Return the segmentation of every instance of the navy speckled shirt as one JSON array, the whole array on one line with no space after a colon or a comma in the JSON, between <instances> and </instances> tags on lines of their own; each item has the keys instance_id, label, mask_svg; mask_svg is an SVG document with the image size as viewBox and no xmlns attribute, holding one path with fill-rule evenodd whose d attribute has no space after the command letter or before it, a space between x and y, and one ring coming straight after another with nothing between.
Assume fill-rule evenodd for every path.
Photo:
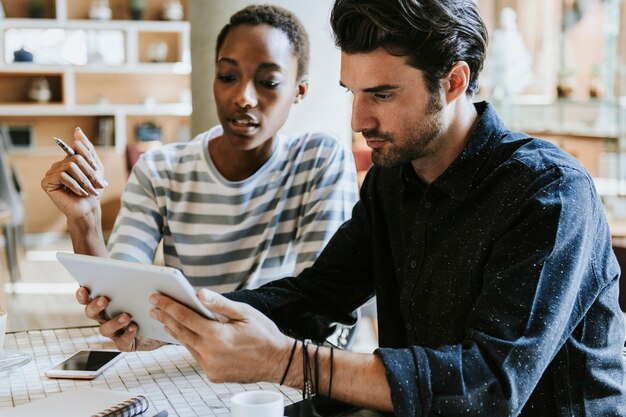
<instances>
[{"instance_id":1,"label":"navy speckled shirt","mask_svg":"<svg viewBox=\"0 0 626 417\"><path fill-rule=\"evenodd\" d=\"M383 360L391 390L395 416L594 416L626 416L625 366L621 351L624 344L624 321L618 305L619 268L612 252L610 232L591 178L576 160L550 143L506 130L489 105L482 103L476 105L481 118L465 149L442 175L428 186L420 182L410 165L394 168L373 167L368 174L352 219L340 228L315 264L297 277L274 282L258 290L229 294L230 298L246 302L264 312L286 332L310 337L332 321L351 322L350 312L375 294L377 298L380 348L376 352Z\"/></svg>"}]
</instances>

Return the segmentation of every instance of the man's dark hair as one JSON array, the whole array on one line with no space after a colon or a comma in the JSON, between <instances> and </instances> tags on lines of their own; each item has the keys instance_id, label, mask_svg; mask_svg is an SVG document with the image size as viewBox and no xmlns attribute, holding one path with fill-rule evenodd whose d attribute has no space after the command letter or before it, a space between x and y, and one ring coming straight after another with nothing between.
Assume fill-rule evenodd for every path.
<instances>
[{"instance_id":1,"label":"man's dark hair","mask_svg":"<svg viewBox=\"0 0 626 417\"><path fill-rule=\"evenodd\" d=\"M297 59L298 66L297 77L299 78L308 73L309 55L310 46L308 34L300 20L291 12L283 8L272 5L251 5L242 9L231 16L229 23L224 26L217 37L216 48L216 60L217 60L219 52L227 36L231 30L240 25L258 25L265 24L282 31L288 38L292 46L294 55Z\"/></svg>"},{"instance_id":2,"label":"man's dark hair","mask_svg":"<svg viewBox=\"0 0 626 417\"><path fill-rule=\"evenodd\" d=\"M465 61L468 65L471 73L467 93L469 97L478 90L478 76L483 67L488 41L487 29L473 0L336 0L332 11L331 20L336 45L348 54L369 52L382 47L395 56L406 56L408 64L424 72L429 91L433 93L439 90L439 82L457 61Z\"/></svg>"}]
</instances>

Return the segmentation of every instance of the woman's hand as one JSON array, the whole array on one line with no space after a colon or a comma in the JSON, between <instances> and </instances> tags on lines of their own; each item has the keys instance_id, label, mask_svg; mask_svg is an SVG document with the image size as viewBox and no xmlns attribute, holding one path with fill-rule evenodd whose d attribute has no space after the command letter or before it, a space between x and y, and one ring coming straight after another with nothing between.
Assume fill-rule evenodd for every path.
<instances>
[{"instance_id":1,"label":"woman's hand","mask_svg":"<svg viewBox=\"0 0 626 417\"><path fill-rule=\"evenodd\" d=\"M80 287L76 293L76 297L79 303L85 306L85 316L96 321L100 324L99 330L102 335L114 341L117 348L121 351L131 351L154 350L166 344L166 343L159 341L136 336L137 330L137 324L131 321L131 317L127 313L123 313L113 318L109 318L104 311L108 305L109 301L106 297L98 297L95 299L90 298L89 291L84 287Z\"/></svg>"},{"instance_id":2,"label":"woman's hand","mask_svg":"<svg viewBox=\"0 0 626 417\"><path fill-rule=\"evenodd\" d=\"M74 141L71 146L76 154L72 156L68 155L63 159L54 163L46 173L41 182L41 186L57 207L69 220L81 219L100 208L100 198L104 189L108 184L105 179L103 166L93 146L79 127L74 132Z\"/></svg>"}]
</instances>

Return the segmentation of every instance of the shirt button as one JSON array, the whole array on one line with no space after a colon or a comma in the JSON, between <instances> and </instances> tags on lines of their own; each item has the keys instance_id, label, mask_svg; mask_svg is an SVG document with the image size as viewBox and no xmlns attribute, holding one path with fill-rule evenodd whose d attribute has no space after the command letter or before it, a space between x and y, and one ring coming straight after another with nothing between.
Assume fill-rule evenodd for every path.
<instances>
[{"instance_id":1,"label":"shirt button","mask_svg":"<svg viewBox=\"0 0 626 417\"><path fill-rule=\"evenodd\" d=\"M426 209L430 209L432 205L431 202L427 201L426 201L424 205Z\"/></svg>"},{"instance_id":2,"label":"shirt button","mask_svg":"<svg viewBox=\"0 0 626 417\"><path fill-rule=\"evenodd\" d=\"M417 265L417 262L414 260L413 259L410 263L410 267L413 269L415 269Z\"/></svg>"}]
</instances>

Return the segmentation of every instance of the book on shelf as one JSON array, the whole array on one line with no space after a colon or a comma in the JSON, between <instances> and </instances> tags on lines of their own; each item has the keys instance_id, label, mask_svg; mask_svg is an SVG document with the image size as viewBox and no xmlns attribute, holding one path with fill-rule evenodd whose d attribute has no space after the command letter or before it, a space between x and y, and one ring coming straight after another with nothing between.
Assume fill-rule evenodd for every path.
<instances>
[{"instance_id":1,"label":"book on shelf","mask_svg":"<svg viewBox=\"0 0 626 417\"><path fill-rule=\"evenodd\" d=\"M111 116L101 116L98 120L98 140L96 144L98 146L114 146L114 118Z\"/></svg>"}]
</instances>

